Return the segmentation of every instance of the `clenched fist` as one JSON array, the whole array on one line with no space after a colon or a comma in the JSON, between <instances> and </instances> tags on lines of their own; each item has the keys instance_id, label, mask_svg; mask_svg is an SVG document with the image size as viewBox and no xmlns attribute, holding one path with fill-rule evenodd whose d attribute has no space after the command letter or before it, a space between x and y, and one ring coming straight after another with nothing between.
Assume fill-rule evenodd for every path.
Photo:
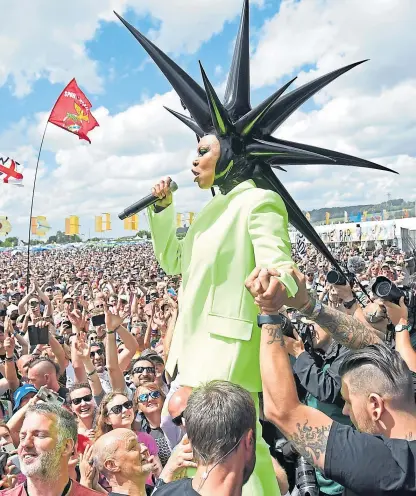
<instances>
[{"instance_id":1,"label":"clenched fist","mask_svg":"<svg viewBox=\"0 0 416 496\"><path fill-rule=\"evenodd\" d=\"M168 207L172 202L172 193L170 187L172 181L170 177L167 177L162 179L152 187L152 195L159 198L159 201L155 204L158 206L164 208Z\"/></svg>"}]
</instances>

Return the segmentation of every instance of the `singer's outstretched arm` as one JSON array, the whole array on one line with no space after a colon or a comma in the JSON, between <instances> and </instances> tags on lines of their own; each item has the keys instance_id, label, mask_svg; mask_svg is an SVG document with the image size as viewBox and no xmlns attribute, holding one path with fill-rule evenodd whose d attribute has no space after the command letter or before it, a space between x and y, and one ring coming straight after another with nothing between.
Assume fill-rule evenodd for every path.
<instances>
[{"instance_id":1,"label":"singer's outstretched arm","mask_svg":"<svg viewBox=\"0 0 416 496\"><path fill-rule=\"evenodd\" d=\"M176 238L176 227L175 210L172 202L172 204L156 214L154 207L152 206L147 209L155 254L158 261L165 272L170 275L181 274L181 268L182 242Z\"/></svg>"}]
</instances>

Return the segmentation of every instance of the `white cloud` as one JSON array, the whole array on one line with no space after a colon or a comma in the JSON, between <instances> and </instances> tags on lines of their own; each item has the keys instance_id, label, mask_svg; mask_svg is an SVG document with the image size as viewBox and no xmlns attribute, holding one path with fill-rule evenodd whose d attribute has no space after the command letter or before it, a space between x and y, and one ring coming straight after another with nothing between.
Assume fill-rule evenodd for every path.
<instances>
[{"instance_id":1,"label":"white cloud","mask_svg":"<svg viewBox=\"0 0 416 496\"><path fill-rule=\"evenodd\" d=\"M42 161L36 191L34 215L46 215L54 229L63 229L63 219L69 215L80 215L84 233L88 235L87 229L93 230L94 216L106 212L112 213L114 234L122 235L122 222L116 218L117 213L135 201L149 193L152 185L163 176L170 175L178 182L180 189L176 196L176 202L180 212L198 211L210 197L210 192L199 192L190 172L196 141L192 133L164 109L163 104L180 111L179 99L171 92L162 96L158 95L142 104L131 107L125 111L112 115L103 107L94 112L101 126L90 133L92 144L80 142L77 137L52 125L48 127L44 148L43 159L47 164ZM47 114L38 114L38 124L25 130L22 123L7 133L8 143L28 140L34 145L26 148L18 147L12 150L12 156L18 156L24 166L25 188L15 188L1 184L4 194L0 195L0 212L9 215L15 223L13 234L18 234L26 238L25 225L27 221L37 150ZM0 138L0 152L6 143ZM49 156L54 159L49 163Z\"/></svg>"},{"instance_id":2,"label":"white cloud","mask_svg":"<svg viewBox=\"0 0 416 496\"><path fill-rule=\"evenodd\" d=\"M123 15L130 7L141 16L151 16L160 26L146 33L165 49L175 53L194 52L215 34L221 31L225 22L234 19L240 11L242 0L174 0L168 1L136 0L73 0L69 3L46 0L21 0L17 2L9 2L2 0L2 29L0 35L0 86L10 83L13 94L18 97L24 97L30 93L35 82L45 77L52 83L66 83L76 76L88 92L99 93L104 90L104 81L101 75L98 62L91 59L86 48L86 43L94 38L101 22L120 22L113 14L113 9ZM127 38L127 32L125 38L119 37L120 49L136 42ZM252 0L253 5L262 5L263 0ZM110 68L110 79L114 77Z\"/></svg>"},{"instance_id":3,"label":"white cloud","mask_svg":"<svg viewBox=\"0 0 416 496\"><path fill-rule=\"evenodd\" d=\"M209 40L213 35L221 32L225 21L232 21L241 11L243 0L174 0L164 2L151 0L128 0L128 4L140 15L149 14L160 22L160 28L149 32L157 45L164 49L174 53L188 52L193 53L197 51L201 44ZM251 6L263 6L264 0L251 0Z\"/></svg>"},{"instance_id":4,"label":"white cloud","mask_svg":"<svg viewBox=\"0 0 416 496\"><path fill-rule=\"evenodd\" d=\"M382 172L333 166L288 167L288 174L278 173L296 200L306 209L326 206L376 202L385 200L388 191L393 197L416 198L416 182L413 170L416 160L416 147L414 137L416 133L416 66L410 62L414 57L416 38L413 21L416 15L416 4L410 0L340 0L336 2L325 0L283 0L279 12L263 24L252 60L252 84L256 89L266 85L279 85L290 76L299 74L297 86L349 63L368 58L369 62L344 75L315 96L316 110L306 112L298 109L276 133L278 137L338 150L372 160L397 170L400 176Z\"/></svg>"},{"instance_id":5,"label":"white cloud","mask_svg":"<svg viewBox=\"0 0 416 496\"><path fill-rule=\"evenodd\" d=\"M76 0L68 4L43 0L22 0L18 2L7 2L3 0L2 17L2 29L0 43L0 86L8 82L12 83L14 95L20 97L27 95L31 90L33 83L39 79L46 78L51 82L68 83L75 73L83 81L83 85L90 91L97 92L102 91L102 80L98 74L97 63L89 58L85 48L85 41L92 39L98 26L101 0L93 0L83 2Z\"/></svg>"},{"instance_id":6,"label":"white cloud","mask_svg":"<svg viewBox=\"0 0 416 496\"><path fill-rule=\"evenodd\" d=\"M314 68L305 72L300 72L297 84L302 84L307 81L350 63L369 58L369 62L355 69L348 75L341 76L338 81L330 84L327 91L332 95L337 91L368 92L378 92L384 87L389 87L414 75L414 48L416 44L416 31L413 26L416 15L416 2L409 0L311 0L307 1L283 0L278 13L264 24L252 63L253 71L252 82L255 87L277 83L283 76L291 74L297 75L304 65L308 65Z\"/></svg>"},{"instance_id":7,"label":"white cloud","mask_svg":"<svg viewBox=\"0 0 416 496\"><path fill-rule=\"evenodd\" d=\"M354 168L320 166L288 167L288 173L278 172L279 176L303 209L327 206L378 202L386 199L388 192L395 198L416 199L416 144L416 66L412 64L416 35L411 21L415 3L407 1L379 0L326 2L322 0L304 0L299 2L284 1L279 14L265 24L261 30L259 45L254 48L252 78L256 87L277 82L307 64L317 69L302 73L300 79L304 81L352 61L369 56L373 60L333 83L315 101L320 105L310 113L298 109L278 132L278 137L338 150L372 160L396 170L402 175ZM52 126L48 130L35 203L35 215L47 214L54 228L63 228L63 218L70 214L80 214L83 229L93 228L93 216L109 210L114 216L126 206L147 194L154 181L167 174L172 174L181 187L176 197L179 211L198 211L210 197L210 192L202 192L194 185L190 174L195 138L189 130L163 109L163 104L181 111L178 97L172 92L163 95L155 95L139 104L112 115L104 106L93 111L101 126L91 133L92 145L81 142L74 136ZM29 194L38 145L47 114L41 113L36 116L36 125L29 126L29 118L21 120L0 137L0 151L7 149L26 165L26 189L2 187L0 198L0 213L13 213L15 218L23 221L29 205ZM209 35L201 27L201 19L208 20L208 4L200 1L196 21L199 31L196 37L194 24L185 26L169 18L174 15L170 4L163 13L159 3L141 0L140 15L151 12L161 23L156 37L162 44L177 36L170 50L193 50ZM228 0L221 10L222 21L238 12L242 0ZM122 12L128 4L138 8L139 2L114 0ZM113 217L114 232L121 235L121 223ZM16 226L16 231L25 237L27 228ZM208 31L216 30L216 20Z\"/></svg>"}]
</instances>

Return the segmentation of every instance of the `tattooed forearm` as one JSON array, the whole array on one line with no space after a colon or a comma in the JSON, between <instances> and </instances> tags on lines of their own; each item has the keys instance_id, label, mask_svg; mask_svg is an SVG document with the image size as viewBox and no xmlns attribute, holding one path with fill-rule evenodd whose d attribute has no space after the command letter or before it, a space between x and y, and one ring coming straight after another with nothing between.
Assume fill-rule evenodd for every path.
<instances>
[{"instance_id":1,"label":"tattooed forearm","mask_svg":"<svg viewBox=\"0 0 416 496\"><path fill-rule=\"evenodd\" d=\"M282 329L282 326L279 324L267 324L263 325L263 330L268 333L269 339L266 344L272 344L276 342L280 343L281 346L285 346Z\"/></svg>"},{"instance_id":2,"label":"tattooed forearm","mask_svg":"<svg viewBox=\"0 0 416 496\"><path fill-rule=\"evenodd\" d=\"M293 444L298 453L302 456L311 464L319 467L323 467L323 459L325 455L328 438L331 426L331 424L313 427L308 425L308 420L302 425L298 423L296 431L288 435L288 438Z\"/></svg>"},{"instance_id":3,"label":"tattooed forearm","mask_svg":"<svg viewBox=\"0 0 416 496\"><path fill-rule=\"evenodd\" d=\"M318 324L339 343L351 349L359 349L372 344L379 343L380 341L375 332L353 317L338 311L325 305L322 305L322 309L317 317L312 320ZM314 308L315 304L311 306Z\"/></svg>"}]
</instances>

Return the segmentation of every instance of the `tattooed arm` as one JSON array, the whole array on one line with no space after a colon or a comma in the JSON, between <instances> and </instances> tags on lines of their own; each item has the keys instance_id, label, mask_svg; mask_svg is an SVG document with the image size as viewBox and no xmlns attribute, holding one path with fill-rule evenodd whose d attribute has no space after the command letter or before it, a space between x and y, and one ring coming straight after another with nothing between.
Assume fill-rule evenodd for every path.
<instances>
[{"instance_id":1,"label":"tattooed arm","mask_svg":"<svg viewBox=\"0 0 416 496\"><path fill-rule=\"evenodd\" d=\"M298 287L298 292L294 298L288 298L285 286L278 281L279 289L272 294L275 296L266 298L263 295L272 279L276 278L279 274L276 270L270 269L266 272L256 269L246 281L246 287L255 298L256 303L267 313L276 313L283 305L299 309L300 312L318 324L339 343L351 349L358 349L374 343L379 343L380 340L374 329L367 326L353 317L323 304L318 316L311 318L314 312L316 300L308 294L304 275L297 269L287 269L288 274L292 276Z\"/></svg>"},{"instance_id":2,"label":"tattooed arm","mask_svg":"<svg viewBox=\"0 0 416 496\"><path fill-rule=\"evenodd\" d=\"M300 309L300 312L318 324L339 343L350 349L359 349L372 344L380 343L382 335L379 335L376 330L365 325L355 318L330 307L323 305L318 315L313 318L311 317L316 301L314 298L310 297L309 302Z\"/></svg>"},{"instance_id":3,"label":"tattooed arm","mask_svg":"<svg viewBox=\"0 0 416 496\"><path fill-rule=\"evenodd\" d=\"M329 434L333 421L323 413L300 403L297 393L291 366L284 343L281 325L267 324L262 327L261 334L260 363L263 386L264 406L265 417L276 425L293 444L297 451L320 470L324 470L326 447Z\"/></svg>"}]
</instances>

